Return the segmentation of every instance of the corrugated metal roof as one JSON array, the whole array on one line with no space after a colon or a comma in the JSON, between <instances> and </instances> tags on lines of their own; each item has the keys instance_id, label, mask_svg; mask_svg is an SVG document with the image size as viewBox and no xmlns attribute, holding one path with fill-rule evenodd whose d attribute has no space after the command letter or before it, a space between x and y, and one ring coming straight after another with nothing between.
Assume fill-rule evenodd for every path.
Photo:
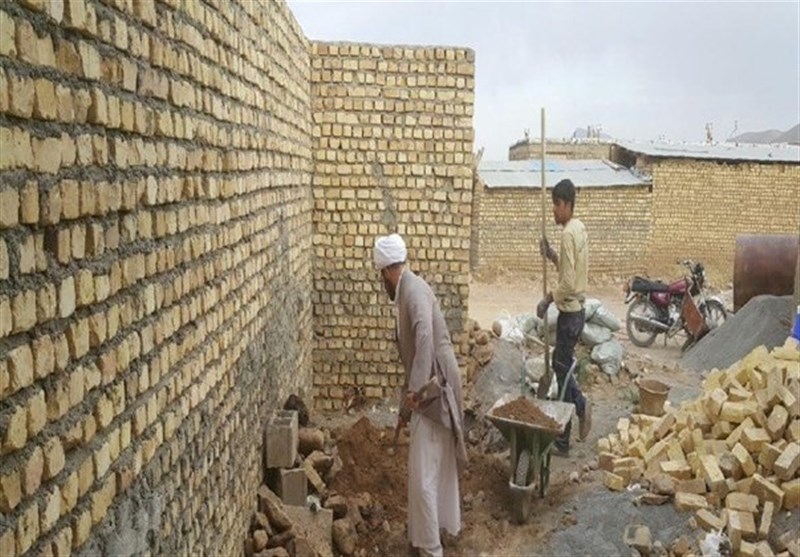
<instances>
[{"instance_id":1,"label":"corrugated metal roof","mask_svg":"<svg viewBox=\"0 0 800 557\"><path fill-rule=\"evenodd\" d=\"M598 187L646 185L650 183L649 179L635 174L625 167L601 159L571 160L545 160L545 178L547 187L552 187L562 179L568 178L578 187ZM478 168L478 173L482 181L490 188L512 187L521 188L532 188L541 187L540 160L523 160L521 161L480 161Z\"/></svg>"},{"instance_id":2,"label":"corrugated metal roof","mask_svg":"<svg viewBox=\"0 0 800 557\"><path fill-rule=\"evenodd\" d=\"M783 144L779 145L735 144L730 143L712 144L692 144L657 142L615 141L617 145L631 151L653 157L723 160L800 163L800 146Z\"/></svg>"}]
</instances>

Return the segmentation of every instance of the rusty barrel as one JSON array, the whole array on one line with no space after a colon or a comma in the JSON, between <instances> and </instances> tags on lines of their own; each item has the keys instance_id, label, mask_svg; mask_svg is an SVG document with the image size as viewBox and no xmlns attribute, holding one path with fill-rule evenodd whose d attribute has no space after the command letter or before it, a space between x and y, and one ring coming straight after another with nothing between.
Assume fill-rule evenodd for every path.
<instances>
[{"instance_id":1,"label":"rusty barrel","mask_svg":"<svg viewBox=\"0 0 800 557\"><path fill-rule=\"evenodd\" d=\"M766 294L783 296L793 294L795 275L800 244L800 235L740 235L736 237L734 269L734 311L737 311L755 296Z\"/></svg>"}]
</instances>

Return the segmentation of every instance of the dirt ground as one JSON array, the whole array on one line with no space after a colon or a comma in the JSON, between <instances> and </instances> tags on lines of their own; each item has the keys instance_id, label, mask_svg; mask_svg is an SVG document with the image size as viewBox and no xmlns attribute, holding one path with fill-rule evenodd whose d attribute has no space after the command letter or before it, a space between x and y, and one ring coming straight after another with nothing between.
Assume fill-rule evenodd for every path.
<instances>
[{"instance_id":1,"label":"dirt ground","mask_svg":"<svg viewBox=\"0 0 800 557\"><path fill-rule=\"evenodd\" d=\"M621 542L625 527L631 521L646 523L649 519L663 534L684 532L689 516L660 508L633 507L630 493L608 493L598 472L595 452L596 440L614 430L618 420L632 412L638 391L633 381L638 376L657 378L672 386L670 401L675 406L682 400L696 396L701 378L698 374L684 372L679 366L681 339L673 340L664 345L660 338L652 348L640 349L631 345L623 329L616 335L625 348L624 369L613 381L597 370L585 378L583 389L593 406L593 429L585 443L574 439L570 458L552 457L550 485L544 498L535 498L530 520L522 526L513 522L508 484L510 471L508 448L488 453L483 442L470 445L470 462L460 479L463 529L458 538L445 538L445 555L519 555L586 554L593 546L602 554L625 552ZM390 401L351 415L337 415L330 422L344 466L332 488L350 498L366 492L373 501L374 514L360 526L359 555L407 555L407 544L405 531L407 438L404 434L394 455L390 451L396 408L392 408ZM542 288L534 282L506 278L489 282L472 282L469 302L470 314L486 330L498 316L533 312ZM592 285L589 295L598 298L623 321L626 309L621 282ZM625 512L608 513L608 507L623 504ZM465 406L469 406L471 385L465 385ZM588 523L592 532L592 542L588 547L585 534ZM482 427L492 429L485 421Z\"/></svg>"}]
</instances>

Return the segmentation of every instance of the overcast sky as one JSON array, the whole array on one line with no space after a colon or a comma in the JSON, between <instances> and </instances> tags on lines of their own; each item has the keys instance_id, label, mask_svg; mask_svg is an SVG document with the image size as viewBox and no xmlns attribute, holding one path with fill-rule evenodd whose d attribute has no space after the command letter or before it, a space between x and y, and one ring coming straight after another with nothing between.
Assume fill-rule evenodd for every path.
<instances>
[{"instance_id":1,"label":"overcast sky","mask_svg":"<svg viewBox=\"0 0 800 557\"><path fill-rule=\"evenodd\" d=\"M290 7L309 39L399 44L470 46L476 53L475 148L486 147L485 161L506 159L508 146L523 137L523 128L531 128L531 137L539 137L539 109L546 107L548 138L570 137L575 128L598 125L615 138L649 140L661 137L679 141L704 141L706 121L713 124L715 140L727 139L738 119L738 133L773 128L784 131L800 122L800 1L776 3L754 2L701 3L663 2L544 3L540 2L357 2L289 0Z\"/></svg>"}]
</instances>

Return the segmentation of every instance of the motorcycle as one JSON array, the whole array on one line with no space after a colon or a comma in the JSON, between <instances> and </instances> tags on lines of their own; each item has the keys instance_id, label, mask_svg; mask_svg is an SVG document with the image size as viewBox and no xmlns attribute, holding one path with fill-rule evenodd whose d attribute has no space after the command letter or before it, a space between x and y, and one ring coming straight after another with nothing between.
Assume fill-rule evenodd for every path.
<instances>
[{"instance_id":1,"label":"motorcycle","mask_svg":"<svg viewBox=\"0 0 800 557\"><path fill-rule=\"evenodd\" d=\"M721 300L705 293L706 273L702 263L686 260L678 263L687 268L690 274L669 284L636 276L625 285L627 311L626 328L631 342L638 347L650 347L659 334L665 334L665 341L682 331L687 334L687 340L683 343L682 351L686 350L708 332L721 325L727 317L727 312Z\"/></svg>"}]
</instances>

